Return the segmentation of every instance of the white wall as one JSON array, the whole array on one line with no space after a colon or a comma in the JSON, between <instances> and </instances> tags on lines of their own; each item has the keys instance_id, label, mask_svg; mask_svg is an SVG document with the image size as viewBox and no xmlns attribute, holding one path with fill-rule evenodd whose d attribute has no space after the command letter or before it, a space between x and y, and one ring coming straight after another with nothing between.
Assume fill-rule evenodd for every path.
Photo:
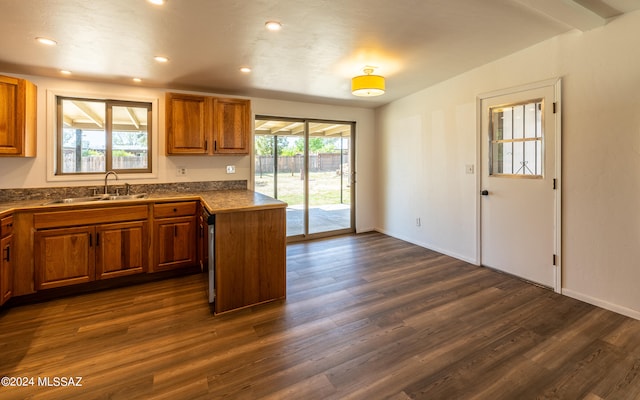
<instances>
[{"instance_id":1,"label":"white wall","mask_svg":"<svg viewBox=\"0 0 640 400\"><path fill-rule=\"evenodd\" d=\"M465 174L465 164L474 164L477 172L478 141L476 127L476 99L479 94L562 76L563 160L562 190L563 202L563 293L640 319L640 209L640 51L640 11L610 21L606 26L586 32L572 31L414 94L376 110L377 137L379 142L380 170L378 230L471 262L478 262L477 204L479 191L477 176ZM422 227L414 226L417 217L422 219Z\"/></svg>"},{"instance_id":2,"label":"white wall","mask_svg":"<svg viewBox=\"0 0 640 400\"><path fill-rule=\"evenodd\" d=\"M152 183L236 180L248 180L249 188L253 188L252 156L165 156L164 98L166 90L75 81L71 79L58 79L43 77L18 75L7 73L5 75L19 76L29 79L38 86L38 110L37 127L38 133L37 158L22 158L0 157L0 189L69 186L99 185L102 180L83 177L63 178L52 176L51 169L53 152L51 142L54 133L51 115L54 111L52 93L102 98L133 99L143 99L155 102L152 139L155 144L153 158L153 175L120 174L120 179L132 183ZM297 117L352 121L356 121L356 170L359 178L356 189L356 229L360 231L373 230L375 217L374 208L369 200L375 196L374 180L369 173L373 167L374 111L369 109L333 106L307 103L287 102L252 97L252 113L257 114L290 117ZM176 176L176 170L178 166L187 168L187 176ZM226 165L236 165L236 174L226 174ZM225 95L215 93L209 95Z\"/></svg>"}]
</instances>

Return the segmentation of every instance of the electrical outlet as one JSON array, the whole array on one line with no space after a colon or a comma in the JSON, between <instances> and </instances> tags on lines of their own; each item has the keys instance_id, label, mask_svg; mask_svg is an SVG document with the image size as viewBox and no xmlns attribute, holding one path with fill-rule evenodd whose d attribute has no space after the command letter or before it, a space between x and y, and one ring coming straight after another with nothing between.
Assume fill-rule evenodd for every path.
<instances>
[{"instance_id":1,"label":"electrical outlet","mask_svg":"<svg viewBox=\"0 0 640 400\"><path fill-rule=\"evenodd\" d=\"M235 167L234 165L228 165L230 166L226 166L226 173L229 174L234 174L236 172Z\"/></svg>"},{"instance_id":2,"label":"electrical outlet","mask_svg":"<svg viewBox=\"0 0 640 400\"><path fill-rule=\"evenodd\" d=\"M176 174L176 176L185 176L187 175L187 171L185 167L177 167Z\"/></svg>"}]
</instances>

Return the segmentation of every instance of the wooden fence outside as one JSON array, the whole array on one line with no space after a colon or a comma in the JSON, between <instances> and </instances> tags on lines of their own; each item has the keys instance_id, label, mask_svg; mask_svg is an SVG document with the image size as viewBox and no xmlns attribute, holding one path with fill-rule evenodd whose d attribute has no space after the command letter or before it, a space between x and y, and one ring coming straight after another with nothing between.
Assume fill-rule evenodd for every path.
<instances>
[{"instance_id":1,"label":"wooden fence outside","mask_svg":"<svg viewBox=\"0 0 640 400\"><path fill-rule=\"evenodd\" d=\"M64 167L63 171L72 172L76 171L81 172L102 172L106 171L105 156L89 156L81 158L81 163L79 171L76 168L76 161L74 156L70 157L65 154ZM123 156L113 157L112 163L112 167L114 170L127 169L142 169L147 168L147 160L146 155L142 156Z\"/></svg>"},{"instance_id":2,"label":"wooden fence outside","mask_svg":"<svg viewBox=\"0 0 640 400\"><path fill-rule=\"evenodd\" d=\"M341 165L343 173L345 168L348 168L349 157L346 153L342 155L338 153L320 153L309 156L309 168L310 172L325 172L334 171L337 173L341 173ZM302 170L304 163L304 157L301 155L293 156L277 156L278 166L278 172L283 173L296 173ZM255 170L256 174L270 173L274 173L274 159L273 155L260 155L255 157Z\"/></svg>"}]
</instances>

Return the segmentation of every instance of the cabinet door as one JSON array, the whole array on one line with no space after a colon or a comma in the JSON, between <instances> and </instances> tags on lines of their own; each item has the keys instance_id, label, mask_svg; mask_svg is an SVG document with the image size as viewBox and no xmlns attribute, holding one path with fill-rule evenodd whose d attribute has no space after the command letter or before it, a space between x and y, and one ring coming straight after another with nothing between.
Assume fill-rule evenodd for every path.
<instances>
[{"instance_id":1,"label":"cabinet door","mask_svg":"<svg viewBox=\"0 0 640 400\"><path fill-rule=\"evenodd\" d=\"M211 98L204 96L187 95L172 93L167 93L166 100L166 138L167 154L207 154L209 151L208 144L211 134Z\"/></svg>"},{"instance_id":2,"label":"cabinet door","mask_svg":"<svg viewBox=\"0 0 640 400\"><path fill-rule=\"evenodd\" d=\"M19 156L32 157L36 155L36 148L35 144L36 136L36 87L32 83L25 80L11 77L0 76L0 156Z\"/></svg>"},{"instance_id":3,"label":"cabinet door","mask_svg":"<svg viewBox=\"0 0 640 400\"><path fill-rule=\"evenodd\" d=\"M147 222L139 221L140 222L120 223L100 225L96 227L96 238L95 242L96 256L96 279L104 279L145 272L147 268L148 250L146 245L147 229Z\"/></svg>"},{"instance_id":4,"label":"cabinet door","mask_svg":"<svg viewBox=\"0 0 640 400\"><path fill-rule=\"evenodd\" d=\"M0 240L1 255L0 264L0 305L4 304L12 295L13 289L13 277L12 256L11 252L12 248L11 244L12 240L12 236L7 236Z\"/></svg>"},{"instance_id":5,"label":"cabinet door","mask_svg":"<svg viewBox=\"0 0 640 400\"><path fill-rule=\"evenodd\" d=\"M18 85L20 80L15 78L5 77L0 77L0 153L5 154L19 154L22 145L22 141L19 129L20 125L18 119L18 113L19 103L18 96L19 90Z\"/></svg>"},{"instance_id":6,"label":"cabinet door","mask_svg":"<svg viewBox=\"0 0 640 400\"><path fill-rule=\"evenodd\" d=\"M169 218L156 220L154 223L154 252L155 256L154 271L158 271L186 267L191 267L197 265L196 250L196 215L187 217Z\"/></svg>"},{"instance_id":7,"label":"cabinet door","mask_svg":"<svg viewBox=\"0 0 640 400\"><path fill-rule=\"evenodd\" d=\"M214 115L213 119L214 129L214 153L219 154L249 154L249 140L251 128L251 120L250 101L241 99L216 99L214 101Z\"/></svg>"},{"instance_id":8,"label":"cabinet door","mask_svg":"<svg viewBox=\"0 0 640 400\"><path fill-rule=\"evenodd\" d=\"M53 229L44 231L37 231L34 236L36 284L37 290L88 282L94 280L95 274L95 254L94 237L95 229L90 227Z\"/></svg>"}]
</instances>

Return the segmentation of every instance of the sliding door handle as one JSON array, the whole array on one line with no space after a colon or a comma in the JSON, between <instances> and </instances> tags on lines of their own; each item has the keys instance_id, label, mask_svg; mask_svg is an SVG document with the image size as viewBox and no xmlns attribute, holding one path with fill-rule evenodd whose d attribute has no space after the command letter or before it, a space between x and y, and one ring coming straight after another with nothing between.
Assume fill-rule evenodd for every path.
<instances>
[{"instance_id":1,"label":"sliding door handle","mask_svg":"<svg viewBox=\"0 0 640 400\"><path fill-rule=\"evenodd\" d=\"M487 196L489 195L489 191L487 190L482 190L481 193L482 196Z\"/></svg>"}]
</instances>

